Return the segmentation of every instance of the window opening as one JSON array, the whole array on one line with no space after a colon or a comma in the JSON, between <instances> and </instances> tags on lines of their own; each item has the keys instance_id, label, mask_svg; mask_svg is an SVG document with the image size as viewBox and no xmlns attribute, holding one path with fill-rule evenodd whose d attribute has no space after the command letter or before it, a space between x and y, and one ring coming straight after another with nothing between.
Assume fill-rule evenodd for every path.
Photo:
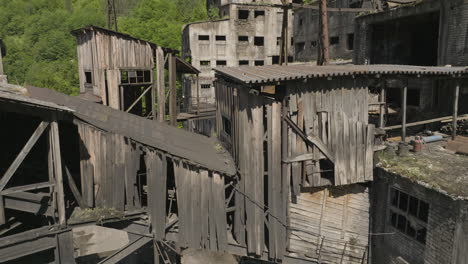
<instances>
[{"instance_id":1,"label":"window opening","mask_svg":"<svg viewBox=\"0 0 468 264\"><path fill-rule=\"evenodd\" d=\"M254 45L257 46L264 46L264 37L255 37L254 40Z\"/></svg>"},{"instance_id":2,"label":"window opening","mask_svg":"<svg viewBox=\"0 0 468 264\"><path fill-rule=\"evenodd\" d=\"M260 16L265 16L265 11L263 10L255 10L254 13L254 17L256 18Z\"/></svg>"},{"instance_id":3,"label":"window opening","mask_svg":"<svg viewBox=\"0 0 468 264\"><path fill-rule=\"evenodd\" d=\"M247 60L240 60L239 63L240 66L247 65L249 65L249 61Z\"/></svg>"},{"instance_id":4,"label":"window opening","mask_svg":"<svg viewBox=\"0 0 468 264\"><path fill-rule=\"evenodd\" d=\"M231 121L227 118L224 116L222 116L223 130L224 132L230 136L231 136Z\"/></svg>"},{"instance_id":5,"label":"window opening","mask_svg":"<svg viewBox=\"0 0 468 264\"><path fill-rule=\"evenodd\" d=\"M330 45L335 45L339 44L339 38L338 36L334 36L330 38Z\"/></svg>"},{"instance_id":6,"label":"window opening","mask_svg":"<svg viewBox=\"0 0 468 264\"><path fill-rule=\"evenodd\" d=\"M264 65L264 61L262 60L256 60L255 62L255 66L263 66Z\"/></svg>"},{"instance_id":7,"label":"window opening","mask_svg":"<svg viewBox=\"0 0 468 264\"><path fill-rule=\"evenodd\" d=\"M216 65L219 66L226 66L227 65L227 61L225 60L218 60L217 62L216 60Z\"/></svg>"},{"instance_id":8,"label":"window opening","mask_svg":"<svg viewBox=\"0 0 468 264\"><path fill-rule=\"evenodd\" d=\"M241 42L248 42L249 41L248 36L238 36L238 40Z\"/></svg>"},{"instance_id":9,"label":"window opening","mask_svg":"<svg viewBox=\"0 0 468 264\"><path fill-rule=\"evenodd\" d=\"M199 40L204 41L208 41L209 39L209 35L199 35L198 38Z\"/></svg>"},{"instance_id":10,"label":"window opening","mask_svg":"<svg viewBox=\"0 0 468 264\"><path fill-rule=\"evenodd\" d=\"M201 84L201 88L204 89L210 89L211 88L211 84Z\"/></svg>"},{"instance_id":11,"label":"window opening","mask_svg":"<svg viewBox=\"0 0 468 264\"><path fill-rule=\"evenodd\" d=\"M347 34L347 49L349 50L353 50L354 48L354 35L352 32L351 34Z\"/></svg>"},{"instance_id":12,"label":"window opening","mask_svg":"<svg viewBox=\"0 0 468 264\"><path fill-rule=\"evenodd\" d=\"M394 188L390 188L390 216L389 220L391 225L398 230L408 236L423 244L426 242L427 226L429 211L429 204L415 197Z\"/></svg>"},{"instance_id":13,"label":"window opening","mask_svg":"<svg viewBox=\"0 0 468 264\"><path fill-rule=\"evenodd\" d=\"M242 10L238 10L238 19L248 19L249 15L249 10L244 10L240 9Z\"/></svg>"},{"instance_id":14,"label":"window opening","mask_svg":"<svg viewBox=\"0 0 468 264\"><path fill-rule=\"evenodd\" d=\"M152 83L151 72L150 70L121 70L121 84L145 84Z\"/></svg>"},{"instance_id":15,"label":"window opening","mask_svg":"<svg viewBox=\"0 0 468 264\"><path fill-rule=\"evenodd\" d=\"M216 35L215 39L217 40L215 41L226 41L226 36L224 35Z\"/></svg>"}]
</instances>

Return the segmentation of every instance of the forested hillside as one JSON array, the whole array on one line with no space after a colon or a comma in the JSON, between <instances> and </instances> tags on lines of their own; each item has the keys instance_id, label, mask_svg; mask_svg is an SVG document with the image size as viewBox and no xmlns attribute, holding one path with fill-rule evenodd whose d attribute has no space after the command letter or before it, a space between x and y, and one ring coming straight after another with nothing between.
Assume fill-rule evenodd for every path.
<instances>
[{"instance_id":1,"label":"forested hillside","mask_svg":"<svg viewBox=\"0 0 468 264\"><path fill-rule=\"evenodd\" d=\"M6 55L4 59L5 70L11 83L24 84L55 89L70 94L78 93L78 79L75 38L70 34L70 30L93 24L105 27L106 15L106 0L0 0L0 38L6 46ZM116 0L117 9L119 14L118 21L118 30L137 37L154 42L162 46L180 49L182 24L209 18L205 5L205 0Z\"/></svg>"}]
</instances>

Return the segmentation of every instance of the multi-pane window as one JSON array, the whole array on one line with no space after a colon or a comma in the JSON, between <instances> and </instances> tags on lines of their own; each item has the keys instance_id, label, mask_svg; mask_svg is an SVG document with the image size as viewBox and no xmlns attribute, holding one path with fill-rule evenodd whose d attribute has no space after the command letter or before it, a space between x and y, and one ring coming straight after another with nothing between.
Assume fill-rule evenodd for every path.
<instances>
[{"instance_id":1,"label":"multi-pane window","mask_svg":"<svg viewBox=\"0 0 468 264\"><path fill-rule=\"evenodd\" d=\"M211 87L211 85L209 84L201 84L201 88L204 89L210 89Z\"/></svg>"},{"instance_id":2,"label":"multi-pane window","mask_svg":"<svg viewBox=\"0 0 468 264\"><path fill-rule=\"evenodd\" d=\"M152 82L151 75L151 70L121 70L121 84L147 84Z\"/></svg>"},{"instance_id":3,"label":"multi-pane window","mask_svg":"<svg viewBox=\"0 0 468 264\"><path fill-rule=\"evenodd\" d=\"M426 244L427 225L429 213L429 204L415 197L394 188L390 188L390 224L399 231L416 240L423 244Z\"/></svg>"}]
</instances>

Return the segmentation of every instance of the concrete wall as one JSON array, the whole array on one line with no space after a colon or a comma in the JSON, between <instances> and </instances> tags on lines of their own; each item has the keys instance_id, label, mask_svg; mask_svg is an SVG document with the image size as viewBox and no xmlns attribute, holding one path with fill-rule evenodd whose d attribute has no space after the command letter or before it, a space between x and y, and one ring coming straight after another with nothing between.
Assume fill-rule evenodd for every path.
<instances>
[{"instance_id":1,"label":"concrete wall","mask_svg":"<svg viewBox=\"0 0 468 264\"><path fill-rule=\"evenodd\" d=\"M384 23L392 23L390 24L403 23L400 27L402 30L411 25L404 20L414 21L415 16L434 12L439 16L438 21L438 33L436 65L446 65L463 66L468 64L468 22L468 0L425 0L415 5L388 10L384 12L367 15L357 18L355 26L356 36L354 62L355 64L376 63L400 63L394 59L400 59L404 58L406 49L395 47L401 41L411 41L411 33L408 37L401 36L397 39L391 39L396 36L389 29L385 30L388 34L382 37L388 40L394 47L386 46L379 47L372 40L375 33L374 25L381 25ZM381 61L377 62L371 61L372 53L374 49L381 50ZM425 23L420 28L428 27ZM390 54L393 48L395 54ZM394 29L397 34L400 30ZM412 54L406 54L408 57ZM420 48L424 48L422 44Z\"/></svg>"},{"instance_id":2,"label":"concrete wall","mask_svg":"<svg viewBox=\"0 0 468 264\"><path fill-rule=\"evenodd\" d=\"M295 45L294 50L295 52L294 57L296 61L310 61L317 60L317 55L319 39L319 11L311 9L300 9L294 13L294 39ZM338 43L334 43L330 42L330 59L342 59L347 60L352 59L353 55L354 37L354 19L358 12L330 12L328 21L329 29L329 35L330 39L334 38L338 38Z\"/></svg>"},{"instance_id":3,"label":"concrete wall","mask_svg":"<svg viewBox=\"0 0 468 264\"><path fill-rule=\"evenodd\" d=\"M371 217L372 225L372 233L381 235L375 235L371 237L372 259L374 263L402 263L397 260L399 258L413 264L424 263L452 263L454 248L455 229L459 218L460 207L459 202L453 200L433 190L424 187L407 179L397 175L390 174L379 168L377 168L376 179L373 183L372 190L372 213ZM427 228L426 245L419 242L396 229L390 224L389 205L389 188L393 187L424 201L429 203L429 214Z\"/></svg>"},{"instance_id":4,"label":"concrete wall","mask_svg":"<svg viewBox=\"0 0 468 264\"><path fill-rule=\"evenodd\" d=\"M210 88L200 88L200 96L209 103L214 104L215 93L212 83L214 79L214 72L212 68L225 66L217 64L224 61L228 67L232 67L239 66L241 61L246 61L251 66L261 63L265 65L270 65L279 57L280 51L280 47L278 44L278 39L281 35L283 13L282 9L268 6L254 5L231 4L223 7L221 11L229 14L229 18L213 21L209 21L189 24L183 29L182 46L182 55L185 59L190 58L192 65L201 71L199 85L202 87L210 85ZM290 54L292 57L291 45L292 41L292 15L290 11L289 16L289 46ZM184 96L188 97L196 97L198 87L192 81L192 91ZM245 10L248 14L248 19L239 19L239 10ZM255 37L263 39L263 45L255 45ZM247 37L249 41L240 41L238 37ZM224 36L226 40L217 40L216 36ZM259 11L264 11L264 15L259 15ZM204 39L199 38L204 35Z\"/></svg>"}]
</instances>

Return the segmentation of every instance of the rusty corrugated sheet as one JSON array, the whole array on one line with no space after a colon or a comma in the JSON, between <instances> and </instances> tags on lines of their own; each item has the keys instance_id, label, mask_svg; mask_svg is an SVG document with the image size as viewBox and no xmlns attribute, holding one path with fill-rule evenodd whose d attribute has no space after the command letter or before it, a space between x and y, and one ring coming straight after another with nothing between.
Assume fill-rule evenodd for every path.
<instances>
[{"instance_id":1,"label":"rusty corrugated sheet","mask_svg":"<svg viewBox=\"0 0 468 264\"><path fill-rule=\"evenodd\" d=\"M419 66L397 65L338 65L318 66L310 64L291 64L282 66L277 65L259 66L255 67L251 66L229 67L218 67L214 69L217 73L246 84L256 84L278 82L293 80L346 76L386 75L429 76L468 76L468 71L466 67L431 67Z\"/></svg>"}]
</instances>

